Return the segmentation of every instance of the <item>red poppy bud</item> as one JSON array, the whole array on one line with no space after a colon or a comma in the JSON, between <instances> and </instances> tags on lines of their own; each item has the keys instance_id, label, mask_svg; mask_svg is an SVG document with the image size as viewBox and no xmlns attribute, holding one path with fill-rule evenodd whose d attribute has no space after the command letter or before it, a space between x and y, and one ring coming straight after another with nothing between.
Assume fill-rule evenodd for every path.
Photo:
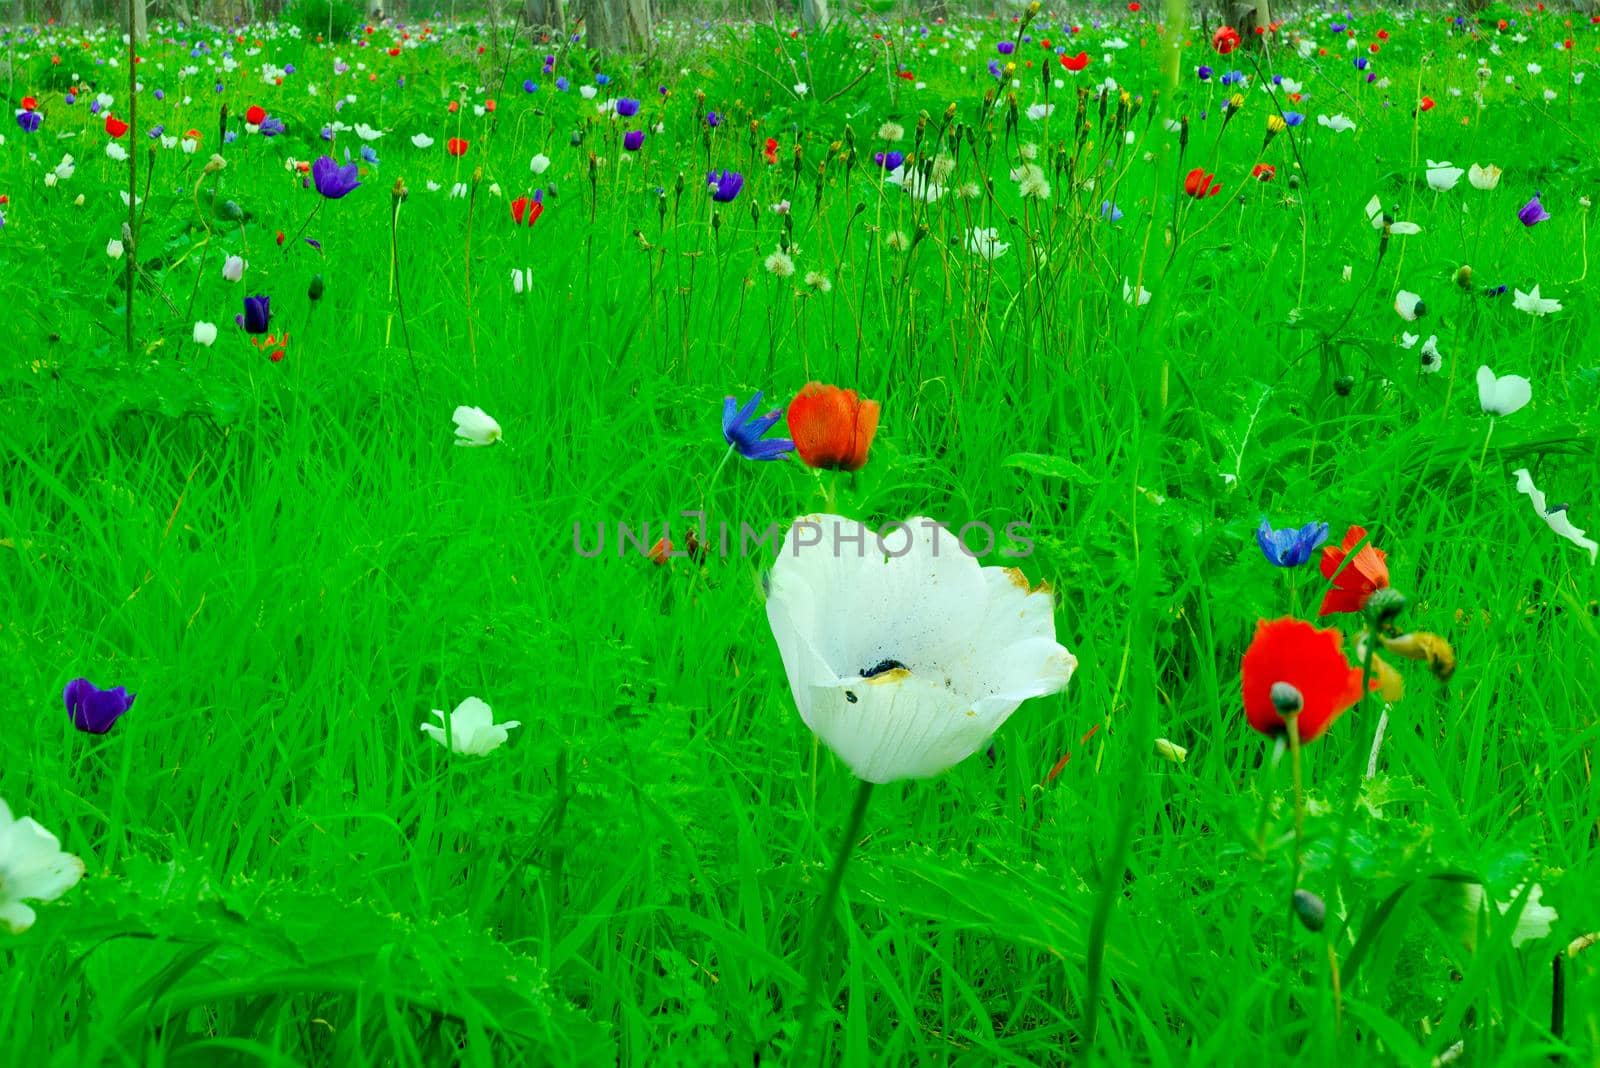
<instances>
[{"instance_id":1,"label":"red poppy bud","mask_svg":"<svg viewBox=\"0 0 1600 1068\"><path fill-rule=\"evenodd\" d=\"M813 382L807 384L788 406L787 419L791 436L802 461L810 467L856 471L866 465L869 450L879 422L880 407L877 401L860 399L855 391Z\"/></svg>"}]
</instances>

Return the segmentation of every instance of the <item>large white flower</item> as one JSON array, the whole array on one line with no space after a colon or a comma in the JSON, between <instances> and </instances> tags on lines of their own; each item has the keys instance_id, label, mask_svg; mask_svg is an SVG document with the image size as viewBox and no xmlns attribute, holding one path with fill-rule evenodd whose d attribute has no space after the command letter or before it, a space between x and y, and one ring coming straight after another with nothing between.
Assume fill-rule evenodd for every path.
<instances>
[{"instance_id":1,"label":"large white flower","mask_svg":"<svg viewBox=\"0 0 1600 1068\"><path fill-rule=\"evenodd\" d=\"M453 419L456 425L457 446L479 447L492 445L501 440L503 436L501 427L495 420L480 408L463 405L454 410Z\"/></svg>"},{"instance_id":2,"label":"large white flower","mask_svg":"<svg viewBox=\"0 0 1600 1068\"><path fill-rule=\"evenodd\" d=\"M1355 123L1342 114L1337 114L1331 117L1324 115L1318 115L1318 124L1339 133L1355 129Z\"/></svg>"},{"instance_id":3,"label":"large white flower","mask_svg":"<svg viewBox=\"0 0 1600 1068\"><path fill-rule=\"evenodd\" d=\"M1436 191L1448 191L1454 188L1465 172L1462 168L1453 166L1449 161L1436 162L1428 159L1427 164L1426 179L1430 188Z\"/></svg>"},{"instance_id":4,"label":"large white flower","mask_svg":"<svg viewBox=\"0 0 1600 1068\"><path fill-rule=\"evenodd\" d=\"M1492 164L1486 167L1473 163L1468 170L1468 181L1474 188L1485 191L1494 189L1499 182L1502 172L1501 168Z\"/></svg>"},{"instance_id":5,"label":"large white flower","mask_svg":"<svg viewBox=\"0 0 1600 1068\"><path fill-rule=\"evenodd\" d=\"M1535 285L1530 292L1524 292L1519 289L1514 290L1514 307L1518 310L1540 317L1563 310L1563 306L1558 299L1540 297L1540 285Z\"/></svg>"},{"instance_id":6,"label":"large white flower","mask_svg":"<svg viewBox=\"0 0 1600 1068\"><path fill-rule=\"evenodd\" d=\"M427 723L420 724L420 728L442 745L451 746L455 753L476 756L486 754L508 741L508 731L521 725L518 720L495 724L490 706L477 697L468 697L449 714L449 735L443 726ZM432 713L442 724L445 720L445 712L433 709Z\"/></svg>"},{"instance_id":7,"label":"large white flower","mask_svg":"<svg viewBox=\"0 0 1600 1068\"><path fill-rule=\"evenodd\" d=\"M1509 415L1527 405L1531 399L1531 383L1527 378L1516 375L1497 376L1487 365L1479 367L1477 374L1481 408L1485 413L1497 416Z\"/></svg>"},{"instance_id":8,"label":"large white flower","mask_svg":"<svg viewBox=\"0 0 1600 1068\"><path fill-rule=\"evenodd\" d=\"M0 799L0 923L15 935L26 931L35 922L35 913L22 900L54 901L79 881L86 869L79 858L61 851L58 839L31 818L14 820L6 803Z\"/></svg>"},{"instance_id":9,"label":"large white flower","mask_svg":"<svg viewBox=\"0 0 1600 1068\"><path fill-rule=\"evenodd\" d=\"M936 775L975 753L1025 699L1065 689L1078 661L1055 640L1053 599L1047 589L1032 589L1019 570L981 566L952 532L917 516L879 536L858 522L837 515L811 515L796 521L787 534L768 579L767 613L801 718L859 778L876 783Z\"/></svg>"},{"instance_id":10,"label":"large white flower","mask_svg":"<svg viewBox=\"0 0 1600 1068\"><path fill-rule=\"evenodd\" d=\"M1588 551L1593 565L1600 556L1600 544L1585 535L1585 531L1576 527L1569 518L1566 506L1562 505L1552 509L1547 506L1546 495L1534 484L1530 471L1524 468L1515 470L1513 474L1517 481L1517 490L1529 497L1539 515L1555 533Z\"/></svg>"},{"instance_id":11,"label":"large white flower","mask_svg":"<svg viewBox=\"0 0 1600 1068\"><path fill-rule=\"evenodd\" d=\"M1414 321L1426 313L1425 303L1418 294L1401 289L1396 295L1394 306L1397 313L1406 321Z\"/></svg>"}]
</instances>

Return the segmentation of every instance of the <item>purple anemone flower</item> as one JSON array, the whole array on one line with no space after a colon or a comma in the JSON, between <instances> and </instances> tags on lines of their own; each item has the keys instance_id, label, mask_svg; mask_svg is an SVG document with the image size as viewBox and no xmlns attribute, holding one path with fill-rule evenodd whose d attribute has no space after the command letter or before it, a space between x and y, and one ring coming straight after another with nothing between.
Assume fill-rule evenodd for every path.
<instances>
[{"instance_id":1,"label":"purple anemone flower","mask_svg":"<svg viewBox=\"0 0 1600 1068\"><path fill-rule=\"evenodd\" d=\"M348 161L348 154L347 161L342 168L332 156L322 156L313 162L311 169L312 178L318 192L324 197L331 200L341 199L360 185L358 165Z\"/></svg>"},{"instance_id":2,"label":"purple anemone flower","mask_svg":"<svg viewBox=\"0 0 1600 1068\"><path fill-rule=\"evenodd\" d=\"M893 171L901 167L904 161L904 153L897 151L879 152L874 155L874 161L886 171Z\"/></svg>"},{"instance_id":3,"label":"purple anemone flower","mask_svg":"<svg viewBox=\"0 0 1600 1068\"><path fill-rule=\"evenodd\" d=\"M136 695L127 693L124 686L102 691L85 678L77 678L70 682L64 690L64 703L75 727L79 730L90 734L103 735L110 731L118 719L132 708Z\"/></svg>"},{"instance_id":4,"label":"purple anemone flower","mask_svg":"<svg viewBox=\"0 0 1600 1068\"><path fill-rule=\"evenodd\" d=\"M523 83L523 90L527 93L534 93L538 91L538 85L531 79L526 79Z\"/></svg>"},{"instance_id":5,"label":"purple anemone flower","mask_svg":"<svg viewBox=\"0 0 1600 1068\"><path fill-rule=\"evenodd\" d=\"M742 189L744 178L742 174L734 171L718 170L709 173L707 179L712 199L717 202L725 203L734 201Z\"/></svg>"},{"instance_id":6,"label":"purple anemone flower","mask_svg":"<svg viewBox=\"0 0 1600 1068\"><path fill-rule=\"evenodd\" d=\"M20 128L26 133L35 133L39 128L43 118L37 111L21 111L16 116L16 120Z\"/></svg>"},{"instance_id":7,"label":"purple anemone flower","mask_svg":"<svg viewBox=\"0 0 1600 1068\"><path fill-rule=\"evenodd\" d=\"M708 111L705 118L705 122L708 127L714 128L720 125L721 121L721 117L714 111Z\"/></svg>"},{"instance_id":8,"label":"purple anemone flower","mask_svg":"<svg viewBox=\"0 0 1600 1068\"><path fill-rule=\"evenodd\" d=\"M722 425L725 440L745 458L758 461L770 461L786 458L795 446L791 439L777 439L763 440L763 436L785 415L781 408L760 416L754 416L764 394L758 390L746 404L739 406L735 397L725 397Z\"/></svg>"},{"instance_id":9,"label":"purple anemone flower","mask_svg":"<svg viewBox=\"0 0 1600 1068\"><path fill-rule=\"evenodd\" d=\"M267 332L270 320L270 298L266 295L258 295L244 297L244 313L237 320L248 334L263 334Z\"/></svg>"},{"instance_id":10,"label":"purple anemone flower","mask_svg":"<svg viewBox=\"0 0 1600 1068\"><path fill-rule=\"evenodd\" d=\"M286 126L281 120L275 117L269 116L259 125L259 131L262 135L270 138L286 132Z\"/></svg>"},{"instance_id":11,"label":"purple anemone flower","mask_svg":"<svg viewBox=\"0 0 1600 1068\"><path fill-rule=\"evenodd\" d=\"M1524 226L1530 228L1552 217L1545 209L1539 199L1539 193L1535 192L1534 196L1518 210L1518 217Z\"/></svg>"},{"instance_id":12,"label":"purple anemone flower","mask_svg":"<svg viewBox=\"0 0 1600 1068\"><path fill-rule=\"evenodd\" d=\"M645 139L645 134L643 130L633 130L625 132L623 140L623 145L624 149L630 152L637 152L642 146Z\"/></svg>"},{"instance_id":13,"label":"purple anemone flower","mask_svg":"<svg viewBox=\"0 0 1600 1068\"><path fill-rule=\"evenodd\" d=\"M1004 40L997 43L996 47L998 52L1003 55L1010 55L1014 53L1015 49L1015 43L1009 40Z\"/></svg>"},{"instance_id":14,"label":"purple anemone flower","mask_svg":"<svg viewBox=\"0 0 1600 1068\"><path fill-rule=\"evenodd\" d=\"M1309 560L1315 550L1327 540L1330 528L1326 522L1313 522L1298 528L1274 529L1264 517L1256 533L1257 542L1268 561L1278 567L1284 568L1301 566Z\"/></svg>"},{"instance_id":15,"label":"purple anemone flower","mask_svg":"<svg viewBox=\"0 0 1600 1068\"><path fill-rule=\"evenodd\" d=\"M637 114L640 108L640 101L636 99L626 97L617 99L615 108L616 114L622 117L631 117Z\"/></svg>"},{"instance_id":16,"label":"purple anemone flower","mask_svg":"<svg viewBox=\"0 0 1600 1068\"><path fill-rule=\"evenodd\" d=\"M1202 81L1206 81L1210 79L1213 72L1212 68L1206 65L1202 65L1197 68L1197 77Z\"/></svg>"}]
</instances>

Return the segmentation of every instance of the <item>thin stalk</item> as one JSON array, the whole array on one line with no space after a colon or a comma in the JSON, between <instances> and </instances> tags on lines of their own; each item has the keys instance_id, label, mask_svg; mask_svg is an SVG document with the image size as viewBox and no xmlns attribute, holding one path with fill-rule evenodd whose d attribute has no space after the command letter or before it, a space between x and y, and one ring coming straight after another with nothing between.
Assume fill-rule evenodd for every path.
<instances>
[{"instance_id":1,"label":"thin stalk","mask_svg":"<svg viewBox=\"0 0 1600 1068\"><path fill-rule=\"evenodd\" d=\"M874 784L863 779L859 784L856 796L822 896L818 903L807 940L805 962L802 973L806 981L806 991L802 1005L794 1065L808 1064L807 1055L811 1046L812 1027L820 991L821 949L842 884L844 871L862 827Z\"/></svg>"}]
</instances>

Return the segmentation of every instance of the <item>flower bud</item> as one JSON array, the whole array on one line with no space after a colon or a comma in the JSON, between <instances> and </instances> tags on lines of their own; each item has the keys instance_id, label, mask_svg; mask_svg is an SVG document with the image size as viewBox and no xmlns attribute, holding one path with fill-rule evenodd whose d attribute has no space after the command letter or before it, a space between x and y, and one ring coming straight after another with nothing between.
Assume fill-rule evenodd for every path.
<instances>
[{"instance_id":1,"label":"flower bud","mask_svg":"<svg viewBox=\"0 0 1600 1068\"><path fill-rule=\"evenodd\" d=\"M1391 587L1384 587L1373 592L1366 601L1365 610L1379 627L1392 623L1405 610L1407 603L1405 595Z\"/></svg>"},{"instance_id":2,"label":"flower bud","mask_svg":"<svg viewBox=\"0 0 1600 1068\"><path fill-rule=\"evenodd\" d=\"M1355 378L1350 375L1343 375L1336 379L1333 384L1336 394L1342 397L1347 397L1352 394L1355 383Z\"/></svg>"},{"instance_id":3,"label":"flower bud","mask_svg":"<svg viewBox=\"0 0 1600 1068\"><path fill-rule=\"evenodd\" d=\"M1304 889L1297 888L1292 895L1293 911L1304 927L1311 932L1318 932L1323 929L1325 921L1325 904L1319 896Z\"/></svg>"},{"instance_id":4,"label":"flower bud","mask_svg":"<svg viewBox=\"0 0 1600 1068\"><path fill-rule=\"evenodd\" d=\"M203 168L205 174L214 174L224 169L228 162L219 154L213 153Z\"/></svg>"},{"instance_id":5,"label":"flower bud","mask_svg":"<svg viewBox=\"0 0 1600 1068\"><path fill-rule=\"evenodd\" d=\"M1154 744L1155 753L1159 758L1175 764L1181 764L1186 761L1188 753L1186 748L1178 745L1165 738L1158 738Z\"/></svg>"},{"instance_id":6,"label":"flower bud","mask_svg":"<svg viewBox=\"0 0 1600 1068\"><path fill-rule=\"evenodd\" d=\"M1472 288L1473 272L1470 265L1462 265L1456 272L1454 277L1455 283L1459 288L1470 292Z\"/></svg>"},{"instance_id":7,"label":"flower bud","mask_svg":"<svg viewBox=\"0 0 1600 1068\"><path fill-rule=\"evenodd\" d=\"M319 301L322 297L324 293L324 281L321 273L313 276L309 284L307 294L310 301L315 302Z\"/></svg>"},{"instance_id":8,"label":"flower bud","mask_svg":"<svg viewBox=\"0 0 1600 1068\"><path fill-rule=\"evenodd\" d=\"M1303 697L1300 691L1289 682L1274 682L1269 691L1271 700L1276 710L1280 716L1287 717L1299 714L1303 707Z\"/></svg>"},{"instance_id":9,"label":"flower bud","mask_svg":"<svg viewBox=\"0 0 1600 1068\"><path fill-rule=\"evenodd\" d=\"M1392 638L1379 635L1385 649L1407 659L1425 661L1433 674L1441 682L1448 682L1456 669L1456 658L1452 647L1448 641L1441 636L1426 632L1414 632Z\"/></svg>"}]
</instances>

